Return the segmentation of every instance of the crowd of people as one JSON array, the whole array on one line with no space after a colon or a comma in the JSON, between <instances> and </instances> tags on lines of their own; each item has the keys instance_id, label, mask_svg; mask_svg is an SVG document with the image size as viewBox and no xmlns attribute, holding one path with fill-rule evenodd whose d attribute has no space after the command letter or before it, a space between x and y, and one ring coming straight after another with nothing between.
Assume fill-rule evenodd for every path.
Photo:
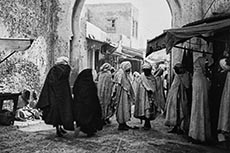
<instances>
[{"instance_id":1,"label":"crowd of people","mask_svg":"<svg viewBox=\"0 0 230 153\"><path fill-rule=\"evenodd\" d=\"M117 70L108 63L104 63L100 68L98 75L95 70L89 69L85 69L79 73L75 81L72 89L70 88L69 77L71 69L69 65L67 57L59 57L55 64L50 70L47 76L36 107L42 111L42 118L46 124L50 124L56 127L56 134L61 137L67 132L64 130L70 130L81 131L89 136L93 136L97 131L102 130L104 125L110 124L110 118L115 115L118 126L118 130L123 131L140 128L135 126L133 127L128 124L132 116L132 105L134 105L133 117L138 119L142 122L144 121L143 129L147 130L151 129L151 121L161 114L165 117L165 125L171 127L168 133L184 134L190 137L193 142L215 142L211 129L210 113L208 99L209 80L206 76L207 71L206 67L209 60L205 57L199 57L194 63L194 73L191 75L182 63L178 63L174 65L174 78L170 88L166 95L164 84L164 69L160 67L155 68L152 64L146 61L142 65L142 73L134 72L132 75L132 64L128 61L123 61ZM229 130L228 115L224 114L219 116L218 128L224 131ZM226 112L229 96L223 96L221 100L220 114ZM228 95L229 88L226 84L224 95ZM227 79L227 85L229 80Z\"/></svg>"},{"instance_id":2,"label":"crowd of people","mask_svg":"<svg viewBox=\"0 0 230 153\"><path fill-rule=\"evenodd\" d=\"M229 134L230 129L229 114L230 114L229 107L229 77L230 63L227 62L227 58L223 58L217 63L215 63L218 73L211 75L210 74L214 72L210 68L213 67L213 63L210 57L205 56L201 56L196 59L193 65L193 74L189 73L184 64L178 63L174 66L175 76L170 89L167 96L166 103L166 110L165 125L166 125L172 128L169 132L171 133L184 134L190 138L192 142L197 143L214 144L218 142L218 134L223 134L226 141ZM220 81L223 82L223 91L220 90L221 87L220 82L216 81L218 79L215 76L219 76L222 75L227 73L226 82L224 78ZM216 104L219 103L220 107Z\"/></svg>"},{"instance_id":3,"label":"crowd of people","mask_svg":"<svg viewBox=\"0 0 230 153\"><path fill-rule=\"evenodd\" d=\"M157 115L164 112L165 98L161 78L159 83L156 78L160 77L161 73L154 76L152 69L152 65L146 61L142 66L143 74L136 72L132 75L132 64L128 61L122 62L117 70L108 63L104 63L100 68L98 73L92 69L85 69L80 72L77 77L72 88L70 86L69 81L69 77L71 69L68 63L69 59L63 56L58 58L54 66L49 71L46 78L37 103L36 108L42 111L42 118L46 124L50 124L56 127L56 134L61 137L65 134L67 129L71 131L75 130L76 134L80 131L86 134L90 137L94 135L97 131L102 130L104 125L110 124L110 118L115 115L118 126L118 130L123 131L131 129L136 129L139 127L127 125L129 120L130 122L132 116L131 107L135 104L134 117L145 121L143 129L148 130L152 127L150 121L155 119Z\"/></svg>"}]
</instances>

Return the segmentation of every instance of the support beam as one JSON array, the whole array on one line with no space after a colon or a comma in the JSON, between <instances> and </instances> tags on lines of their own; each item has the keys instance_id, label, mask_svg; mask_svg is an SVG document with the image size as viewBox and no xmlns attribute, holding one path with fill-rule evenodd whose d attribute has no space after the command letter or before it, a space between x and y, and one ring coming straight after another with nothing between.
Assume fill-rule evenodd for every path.
<instances>
[{"instance_id":1,"label":"support beam","mask_svg":"<svg viewBox=\"0 0 230 153\"><path fill-rule=\"evenodd\" d=\"M188 48L177 46L173 46L176 48L182 49L186 49L190 51L195 52L206 54L211 54L213 53L207 52L205 52L201 51Z\"/></svg>"}]
</instances>

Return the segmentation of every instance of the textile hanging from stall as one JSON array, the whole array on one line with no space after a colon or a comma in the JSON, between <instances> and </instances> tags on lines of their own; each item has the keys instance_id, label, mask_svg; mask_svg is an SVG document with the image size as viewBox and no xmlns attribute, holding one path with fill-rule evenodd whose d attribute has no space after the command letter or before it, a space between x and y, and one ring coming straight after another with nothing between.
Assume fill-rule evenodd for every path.
<instances>
[{"instance_id":1,"label":"textile hanging from stall","mask_svg":"<svg viewBox=\"0 0 230 153\"><path fill-rule=\"evenodd\" d=\"M161 49L166 48L166 52L169 53L169 52L172 48L174 46L177 44L182 43L185 41L194 37L200 37L205 39L206 38L202 35L220 31L225 30L230 27L230 20L229 18L227 19L221 20L213 22L207 23L202 23L202 24L185 27L173 29L165 30L164 33L157 37L147 42L147 51L146 56L147 56L153 52Z\"/></svg>"}]
</instances>

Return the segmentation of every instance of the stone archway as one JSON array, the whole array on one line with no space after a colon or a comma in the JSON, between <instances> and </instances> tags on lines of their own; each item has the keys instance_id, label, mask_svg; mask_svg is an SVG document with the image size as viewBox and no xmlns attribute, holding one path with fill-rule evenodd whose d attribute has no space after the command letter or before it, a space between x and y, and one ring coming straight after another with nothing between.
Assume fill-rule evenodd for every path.
<instances>
[{"instance_id":1,"label":"stone archway","mask_svg":"<svg viewBox=\"0 0 230 153\"><path fill-rule=\"evenodd\" d=\"M86 0L76 0L74 4L71 19L72 20L71 23L72 33L73 35L70 41L70 58L72 69L73 67L72 73L70 77L70 84L73 85L74 81L76 78L77 74L78 74L80 69L82 69L82 63L81 54L81 50L83 50L85 43L83 40L84 34L81 33L81 27L80 22L81 18L81 14L85 1Z\"/></svg>"},{"instance_id":2,"label":"stone archway","mask_svg":"<svg viewBox=\"0 0 230 153\"><path fill-rule=\"evenodd\" d=\"M74 0L74 4L72 3L73 4L72 7L73 8L71 14L71 26L72 36L70 42L70 48L69 52L70 52L71 65L73 69L72 68L72 73L70 77L70 81L71 85L75 82L73 82L76 78L76 77L80 71L84 68L83 66L85 61L83 60L85 55L86 47L86 43L84 29L81 24L81 13L86 0ZM170 6L170 3L168 2L169 7L171 10ZM172 14L172 9L171 12Z\"/></svg>"}]
</instances>

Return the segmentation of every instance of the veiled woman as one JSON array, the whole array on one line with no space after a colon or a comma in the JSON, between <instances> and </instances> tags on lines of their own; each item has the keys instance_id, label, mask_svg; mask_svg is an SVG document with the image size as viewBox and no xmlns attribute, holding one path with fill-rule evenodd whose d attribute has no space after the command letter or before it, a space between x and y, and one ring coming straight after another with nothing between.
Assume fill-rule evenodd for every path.
<instances>
[{"instance_id":1,"label":"veiled woman","mask_svg":"<svg viewBox=\"0 0 230 153\"><path fill-rule=\"evenodd\" d=\"M206 68L205 67L207 60L205 57L198 57L194 64L194 70L192 86L193 87L192 96L192 102L191 115L189 132L189 136L198 142L209 142L212 140L211 135L211 129L210 116L208 100L208 93L209 83L207 77L205 76L206 72Z\"/></svg>"},{"instance_id":2,"label":"veiled woman","mask_svg":"<svg viewBox=\"0 0 230 153\"><path fill-rule=\"evenodd\" d=\"M183 65L179 63L178 63L174 66L175 76L167 97L166 102L166 112L165 125L173 127L169 132L170 133L176 133L181 134L185 132L188 132L189 124L189 107L188 103L187 92L186 90L189 88L190 84L189 74L185 69Z\"/></svg>"},{"instance_id":3,"label":"veiled woman","mask_svg":"<svg viewBox=\"0 0 230 153\"><path fill-rule=\"evenodd\" d=\"M110 123L109 119L113 114L111 113L112 111L108 109L112 109L109 106L111 103L112 86L113 84L112 79L112 75L110 70L112 66L108 63L104 63L100 68L100 70L98 80L98 95L100 102L102 110L102 118L104 122L104 124L106 124Z\"/></svg>"},{"instance_id":4,"label":"veiled woman","mask_svg":"<svg viewBox=\"0 0 230 153\"><path fill-rule=\"evenodd\" d=\"M114 79L115 85L115 92L116 90L115 99L117 106L117 110L116 115L117 121L119 124L118 130L128 130L132 127L130 127L125 123L128 122L130 120L131 116L131 104L133 103L135 95L131 84L129 76L131 69L131 64L129 61L125 61L120 64L120 68L115 75Z\"/></svg>"},{"instance_id":5,"label":"veiled woman","mask_svg":"<svg viewBox=\"0 0 230 153\"><path fill-rule=\"evenodd\" d=\"M101 108L99 100L97 93L97 89L96 85L94 81L96 77L95 76L92 69L86 69L81 72L80 73L75 81L73 88L74 102L74 118L76 122L77 127L79 127L82 132L86 133L88 137L93 136L98 130L102 130L103 123L102 120L102 115Z\"/></svg>"},{"instance_id":6,"label":"veiled woman","mask_svg":"<svg viewBox=\"0 0 230 153\"><path fill-rule=\"evenodd\" d=\"M69 65L68 64L68 60L70 60L66 57L62 56L58 58L55 64L50 70L47 76L43 87L37 104L36 107L41 109L43 112L42 117L46 124L50 124L56 127L56 131L57 135L61 137L65 133L64 129L70 130L74 130L73 118L73 114L72 110L73 100L71 94L70 86L69 81L69 76L71 69ZM63 130L61 127L62 124L64 128Z\"/></svg>"}]
</instances>

